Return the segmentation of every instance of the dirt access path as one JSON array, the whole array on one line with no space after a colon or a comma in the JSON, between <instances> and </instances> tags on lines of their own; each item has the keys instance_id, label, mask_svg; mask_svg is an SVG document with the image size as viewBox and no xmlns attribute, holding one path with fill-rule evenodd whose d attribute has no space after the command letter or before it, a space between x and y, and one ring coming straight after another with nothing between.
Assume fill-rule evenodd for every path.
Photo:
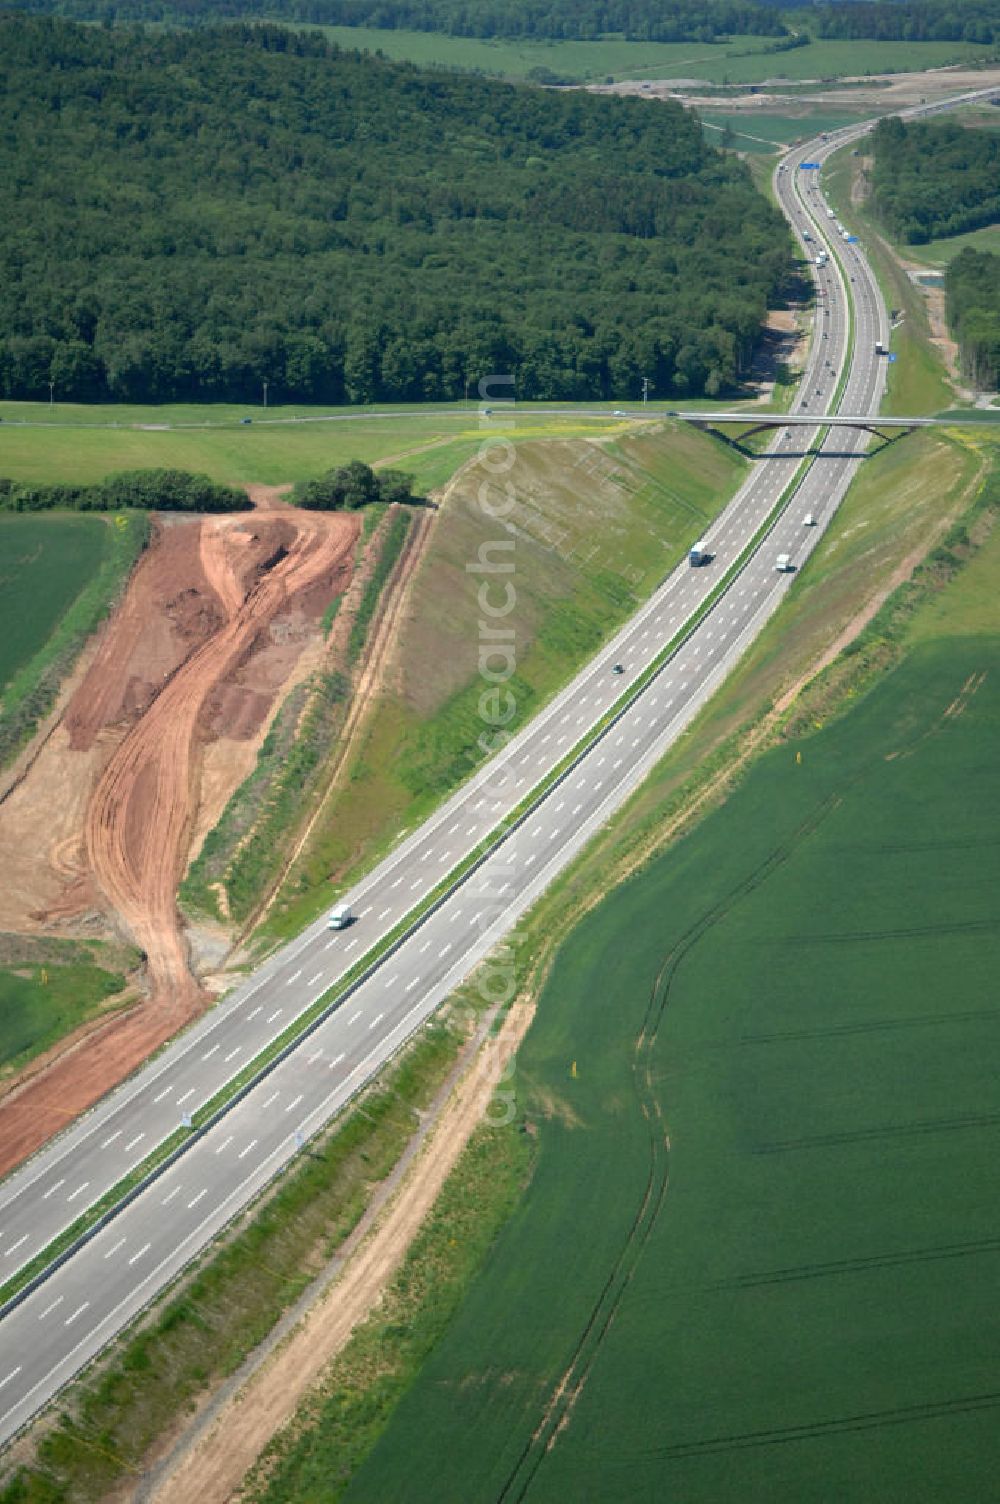
<instances>
[{"instance_id":1,"label":"dirt access path","mask_svg":"<svg viewBox=\"0 0 1000 1504\"><path fill-rule=\"evenodd\" d=\"M186 836L193 813L195 731L210 691L228 675L291 596L304 591L331 568L331 546L337 560L350 558L358 527L340 529L337 539L328 527L281 521L275 561L248 589L233 541L248 535L239 522L227 517L202 524L201 555L206 577L223 607L224 624L182 664L112 757L96 789L87 814L86 841L90 865L107 898L146 955L153 998L175 1006L198 988L189 970L176 907L176 893L188 853Z\"/></svg>"},{"instance_id":2,"label":"dirt access path","mask_svg":"<svg viewBox=\"0 0 1000 1504\"><path fill-rule=\"evenodd\" d=\"M0 812L0 858L10 879L0 902L0 927L37 933L127 933L146 956L148 997L128 1015L109 1019L3 1098L0 1104L0 1174L8 1170L116 1083L203 1007L204 997L192 972L175 900L198 808L201 758L204 746L225 736L244 748L260 730L331 598L350 578L360 521L351 515L301 512L284 504L274 487L251 492L256 511L203 519L158 519L154 538L56 731ZM228 794L239 780L246 752L236 759Z\"/></svg>"},{"instance_id":3,"label":"dirt access path","mask_svg":"<svg viewBox=\"0 0 1000 1504\"><path fill-rule=\"evenodd\" d=\"M457 1086L452 1078L434 1104L398 1176L394 1175L332 1267L333 1278L318 1295L311 1291L312 1306L285 1339L250 1358L251 1375L241 1372L185 1430L161 1468L127 1497L141 1504L222 1504L239 1496L243 1479L274 1434L293 1419L300 1404L350 1338L352 1331L375 1309L473 1132L483 1118L500 1075L521 1042L534 1015L534 1002L522 1001L512 1005L498 1035L463 1061Z\"/></svg>"}]
</instances>

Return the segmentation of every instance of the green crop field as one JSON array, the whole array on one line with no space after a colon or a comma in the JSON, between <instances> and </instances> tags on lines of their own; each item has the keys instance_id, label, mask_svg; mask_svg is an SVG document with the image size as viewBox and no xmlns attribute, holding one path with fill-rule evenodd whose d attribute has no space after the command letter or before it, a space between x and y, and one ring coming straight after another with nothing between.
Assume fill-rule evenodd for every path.
<instances>
[{"instance_id":1,"label":"green crop field","mask_svg":"<svg viewBox=\"0 0 1000 1504\"><path fill-rule=\"evenodd\" d=\"M60 514L47 516L0 515L0 691L46 642L55 626L106 557L111 539L107 521L97 517Z\"/></svg>"},{"instance_id":2,"label":"green crop field","mask_svg":"<svg viewBox=\"0 0 1000 1504\"><path fill-rule=\"evenodd\" d=\"M0 970L0 1067L9 1068L36 1054L92 1016L104 1001L122 991L124 978L89 962Z\"/></svg>"},{"instance_id":3,"label":"green crop field","mask_svg":"<svg viewBox=\"0 0 1000 1504\"><path fill-rule=\"evenodd\" d=\"M997 1237L994 1186L1000 1110L1000 1039L995 989L1000 953L995 898L1000 877L1000 787L993 753L1000 730L1000 638L994 601L1000 551L990 545L936 602L951 628L917 633L903 662L835 724L767 754L725 806L638 877L610 895L561 950L517 1066L519 1100L539 1135L536 1174L453 1323L344 1497L356 1501L601 1501L620 1498L734 1504L765 1498L808 1504L982 1499L1000 1462L995 1383ZM296 1497L293 1472L276 1477L269 1500ZM313 1435L312 1476L321 1457L322 1425Z\"/></svg>"},{"instance_id":4,"label":"green crop field","mask_svg":"<svg viewBox=\"0 0 1000 1504\"><path fill-rule=\"evenodd\" d=\"M745 35L715 44L639 42L611 36L595 41L546 41L466 38L435 33L358 27L324 26L316 28L341 46L383 52L386 56L425 65L469 69L511 79L527 78L535 69L545 69L566 80L597 82L635 78L693 78L718 83L756 83L771 79L809 79L937 67L982 56L988 49L965 43L885 43L862 41L821 41L786 52L766 52L775 39Z\"/></svg>"}]
</instances>

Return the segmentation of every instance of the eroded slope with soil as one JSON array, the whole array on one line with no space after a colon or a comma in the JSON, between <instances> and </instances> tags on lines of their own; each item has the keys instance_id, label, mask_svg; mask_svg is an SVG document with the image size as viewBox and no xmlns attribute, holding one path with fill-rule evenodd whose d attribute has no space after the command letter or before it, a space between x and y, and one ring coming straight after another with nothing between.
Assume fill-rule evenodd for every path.
<instances>
[{"instance_id":1,"label":"eroded slope with soil","mask_svg":"<svg viewBox=\"0 0 1000 1504\"><path fill-rule=\"evenodd\" d=\"M52 736L25 777L0 806L0 857L6 878L0 898L0 928L23 933L118 934L133 940L146 956L146 996L127 1016L109 1020L0 1105L0 1172L10 1167L131 1069L200 1009L204 996L192 968L175 898L196 829L204 830L248 769L280 693L321 661L323 649L320 621L326 605L349 581L360 524L354 516L303 513L283 505L275 492L260 490L253 513L198 520L157 520L154 539Z\"/></svg>"}]
</instances>

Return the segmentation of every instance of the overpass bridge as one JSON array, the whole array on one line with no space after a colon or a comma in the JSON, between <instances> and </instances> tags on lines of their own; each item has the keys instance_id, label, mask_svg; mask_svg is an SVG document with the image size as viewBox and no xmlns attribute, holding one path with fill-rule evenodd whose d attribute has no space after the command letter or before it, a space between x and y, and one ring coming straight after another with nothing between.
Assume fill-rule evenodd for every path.
<instances>
[{"instance_id":1,"label":"overpass bridge","mask_svg":"<svg viewBox=\"0 0 1000 1504\"><path fill-rule=\"evenodd\" d=\"M703 430L717 431L724 426L739 426L743 429L735 440L722 432L717 435L752 458L765 458L769 455L745 449L742 441L764 431L784 428L793 429L845 428L865 431L882 440L883 446L917 429L938 426L955 426L955 418L891 416L838 414L830 415L818 412L812 416L808 412L757 414L746 410L700 412L690 411L671 411L667 415Z\"/></svg>"},{"instance_id":2,"label":"overpass bridge","mask_svg":"<svg viewBox=\"0 0 1000 1504\"><path fill-rule=\"evenodd\" d=\"M912 429L935 426L955 426L958 420L954 418L858 415L793 413L757 413L736 410L711 412L673 411L665 415L702 427L752 423L753 431L781 427L842 427L870 429L874 427ZM970 411L970 417L975 420L974 412Z\"/></svg>"}]
</instances>

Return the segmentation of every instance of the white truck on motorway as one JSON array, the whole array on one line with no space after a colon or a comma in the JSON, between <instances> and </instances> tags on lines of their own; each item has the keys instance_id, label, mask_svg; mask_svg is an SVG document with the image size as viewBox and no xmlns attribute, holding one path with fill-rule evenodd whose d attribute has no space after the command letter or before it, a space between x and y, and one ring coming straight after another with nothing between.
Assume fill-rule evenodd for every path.
<instances>
[{"instance_id":1,"label":"white truck on motorway","mask_svg":"<svg viewBox=\"0 0 1000 1504\"><path fill-rule=\"evenodd\" d=\"M778 572L790 572L793 568L791 560L791 556L787 553L782 553L777 556L775 568Z\"/></svg>"},{"instance_id":2,"label":"white truck on motorway","mask_svg":"<svg viewBox=\"0 0 1000 1504\"><path fill-rule=\"evenodd\" d=\"M347 928L352 923L353 917L348 903L339 903L328 912L327 929L336 930Z\"/></svg>"},{"instance_id":3,"label":"white truck on motorway","mask_svg":"<svg viewBox=\"0 0 1000 1504\"><path fill-rule=\"evenodd\" d=\"M712 557L706 539L701 539L693 544L689 552L689 562L691 566L696 567L700 566L709 562Z\"/></svg>"}]
</instances>

